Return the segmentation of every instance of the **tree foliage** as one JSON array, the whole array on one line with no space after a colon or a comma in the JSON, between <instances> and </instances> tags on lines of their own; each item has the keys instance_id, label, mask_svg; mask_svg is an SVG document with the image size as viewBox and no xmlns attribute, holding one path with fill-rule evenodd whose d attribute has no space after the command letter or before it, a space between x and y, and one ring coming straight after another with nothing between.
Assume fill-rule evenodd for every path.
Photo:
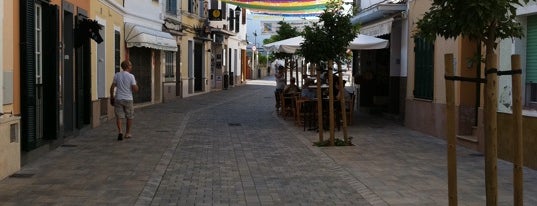
<instances>
[{"instance_id":1,"label":"tree foliage","mask_svg":"<svg viewBox=\"0 0 537 206\"><path fill-rule=\"evenodd\" d=\"M348 44L354 39L357 33L358 27L353 25L350 20L351 15L343 12L342 1L340 0L332 0L327 2L325 11L319 17L319 22L315 23L311 26L306 26L302 35L304 36L304 41L301 45L299 52L301 54L308 60L312 62L317 62L329 60L334 60L338 61L345 58Z\"/></svg>"},{"instance_id":2,"label":"tree foliage","mask_svg":"<svg viewBox=\"0 0 537 206\"><path fill-rule=\"evenodd\" d=\"M432 41L438 36L444 37L446 39L451 38L455 38L461 35L483 43L492 50L496 45L497 39L514 38L519 38L523 36L522 26L516 19L516 5L521 6L531 0L437 0L433 0L431 7L417 23L418 30L415 35L426 39Z\"/></svg>"},{"instance_id":3,"label":"tree foliage","mask_svg":"<svg viewBox=\"0 0 537 206\"><path fill-rule=\"evenodd\" d=\"M295 37L300 35L300 31L299 33L296 28L293 27L289 24L283 21L279 21L278 23L280 27L277 32L277 34L273 35L269 38L263 40L263 44L268 44L273 42L280 41L286 39ZM291 54L281 53L274 53L268 58L272 60L278 58L285 58L291 56Z\"/></svg>"},{"instance_id":4,"label":"tree foliage","mask_svg":"<svg viewBox=\"0 0 537 206\"><path fill-rule=\"evenodd\" d=\"M263 44L267 44L278 41L290 38L295 37L300 35L300 31L299 33L296 28L293 27L289 24L283 21L279 21L278 23L280 26L277 32L277 34L273 35L269 38L263 40Z\"/></svg>"}]
</instances>

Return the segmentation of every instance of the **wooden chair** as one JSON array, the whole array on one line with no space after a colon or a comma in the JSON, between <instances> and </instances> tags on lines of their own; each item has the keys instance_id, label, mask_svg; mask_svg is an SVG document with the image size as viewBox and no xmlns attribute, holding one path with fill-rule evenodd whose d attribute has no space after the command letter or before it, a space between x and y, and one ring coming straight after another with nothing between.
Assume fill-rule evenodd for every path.
<instances>
[{"instance_id":1,"label":"wooden chair","mask_svg":"<svg viewBox=\"0 0 537 206\"><path fill-rule=\"evenodd\" d=\"M285 120L288 116L296 117L295 116L295 105L294 100L295 96L293 94L292 96L286 95L282 93L280 97L281 101L281 114Z\"/></svg>"},{"instance_id":2,"label":"wooden chair","mask_svg":"<svg viewBox=\"0 0 537 206\"><path fill-rule=\"evenodd\" d=\"M303 99L299 96L295 96L295 124L298 126L300 126L304 124L304 112L300 110L302 109L305 102L309 100Z\"/></svg>"}]
</instances>

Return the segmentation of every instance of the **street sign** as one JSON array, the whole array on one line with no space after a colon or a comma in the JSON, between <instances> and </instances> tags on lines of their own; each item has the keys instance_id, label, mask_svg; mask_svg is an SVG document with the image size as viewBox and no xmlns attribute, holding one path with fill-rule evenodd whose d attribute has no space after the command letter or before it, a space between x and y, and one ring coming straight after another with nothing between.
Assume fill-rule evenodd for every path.
<instances>
[{"instance_id":1,"label":"street sign","mask_svg":"<svg viewBox=\"0 0 537 206\"><path fill-rule=\"evenodd\" d=\"M257 47L256 49L256 46L252 46L252 51L256 51Z\"/></svg>"}]
</instances>

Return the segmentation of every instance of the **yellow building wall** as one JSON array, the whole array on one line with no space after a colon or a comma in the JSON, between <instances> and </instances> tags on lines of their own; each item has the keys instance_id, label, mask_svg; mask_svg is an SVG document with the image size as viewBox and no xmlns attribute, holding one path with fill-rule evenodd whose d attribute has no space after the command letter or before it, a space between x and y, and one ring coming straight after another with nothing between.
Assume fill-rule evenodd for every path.
<instances>
[{"instance_id":1,"label":"yellow building wall","mask_svg":"<svg viewBox=\"0 0 537 206\"><path fill-rule=\"evenodd\" d=\"M459 66L460 76L465 77L476 77L477 64L474 60L477 50L477 42L469 40L468 38L461 38L460 44L459 48L465 48L460 50L460 54L459 56L460 62ZM472 107L475 106L476 98L476 83L470 82L460 82L460 105L468 106ZM483 64L480 65L483 66Z\"/></svg>"},{"instance_id":2,"label":"yellow building wall","mask_svg":"<svg viewBox=\"0 0 537 206\"><path fill-rule=\"evenodd\" d=\"M181 75L182 87L182 91L183 97L193 96L195 93L189 94L187 89L189 89L188 84L189 77L188 76L188 56L189 58L188 49L188 42L191 41L196 42L195 38L196 34L194 28L202 24L202 22L197 15L187 14L183 14L182 18L182 22L184 30L183 33L186 35L181 37L180 49L181 55L181 63L180 67L182 76ZM205 61L205 74L207 79L211 78L210 77L210 72L209 68L210 62L209 63L210 58L206 57L204 61ZM182 1L182 8L188 8L188 1ZM204 52L211 47L204 41ZM204 81L205 92L210 90L210 85L206 85ZM196 93L196 94L200 94L201 93Z\"/></svg>"},{"instance_id":3,"label":"yellow building wall","mask_svg":"<svg viewBox=\"0 0 537 206\"><path fill-rule=\"evenodd\" d=\"M89 12L90 5L90 1L95 1L93 0L51 0L51 3L57 5L59 5L61 9L62 2L67 2L72 4L76 7L82 8L83 9Z\"/></svg>"},{"instance_id":4,"label":"yellow building wall","mask_svg":"<svg viewBox=\"0 0 537 206\"><path fill-rule=\"evenodd\" d=\"M424 13L429 10L431 1L425 0L415 0L408 3L410 8L407 19L410 33L408 40L408 49L407 47L408 59L407 94L405 105L405 126L412 129L434 136L444 138L446 133L445 122L445 118L446 112L445 108L446 100L445 81L444 77L445 73L445 66L444 64L445 54L451 53L454 57L455 68L455 75L460 75L461 66L460 47L460 39L446 39L438 36L434 43L434 47L433 96L432 100L415 99L413 95L415 86L414 84L415 78L415 54L414 49L415 45L413 36L417 30L417 22L422 18ZM460 99L459 94L460 83L455 82L455 103L459 104Z\"/></svg>"},{"instance_id":5,"label":"yellow building wall","mask_svg":"<svg viewBox=\"0 0 537 206\"><path fill-rule=\"evenodd\" d=\"M2 35L2 44L0 44L0 55L2 55L0 63L0 72L13 73L13 79L12 90L13 94L13 103L9 104L3 105L3 112L11 112L17 116L9 114L0 116L0 180L16 172L20 169L21 156L20 139L20 86L20 72L19 37L19 0L5 1L0 2L0 11L2 16L0 24L3 28ZM7 83L1 79L0 84L2 86Z\"/></svg>"},{"instance_id":6,"label":"yellow building wall","mask_svg":"<svg viewBox=\"0 0 537 206\"><path fill-rule=\"evenodd\" d=\"M3 72L12 72L13 76L13 87L12 85L13 103L11 104L3 105L3 112L11 112L15 115L20 116L21 109L20 96L20 49L19 44L20 40L19 33L20 29L19 24L20 26L19 7L19 0L13 1L4 1L4 11L2 11L4 16L2 24L4 29L3 34L3 39L2 52L3 58L2 65Z\"/></svg>"},{"instance_id":7,"label":"yellow building wall","mask_svg":"<svg viewBox=\"0 0 537 206\"><path fill-rule=\"evenodd\" d=\"M120 62L124 60L125 52L124 31L124 21L123 12L113 7L109 7L99 1L92 1L90 12L90 18L98 21L99 23L104 24L103 30L104 34L103 38L106 40L100 44L105 44L106 56L105 54L106 70L106 84L107 88L106 96L109 97L108 89L112 82L115 71L115 31L120 31ZM91 57L92 63L91 63L92 95L92 100L98 100L97 91L98 87L97 86L97 43L91 39L91 51L92 49Z\"/></svg>"},{"instance_id":8,"label":"yellow building wall","mask_svg":"<svg viewBox=\"0 0 537 206\"><path fill-rule=\"evenodd\" d=\"M105 74L105 96L109 98L109 88L112 83L115 72L115 32L120 31L120 62L125 59L124 23L124 14L122 2L118 1L115 1L115 5L108 4L104 4L100 1L91 1L89 16L90 19L97 20L102 26L102 36L104 41L99 44L104 44L105 48L105 54L104 58L106 71ZM113 109L108 99L99 99L98 94L98 88L102 85L98 85L97 65L99 61L97 57L98 53L97 49L98 45L95 41L91 40L91 80L92 88L91 92L92 100L92 116L91 124L94 128L113 116Z\"/></svg>"},{"instance_id":9,"label":"yellow building wall","mask_svg":"<svg viewBox=\"0 0 537 206\"><path fill-rule=\"evenodd\" d=\"M434 43L434 80L433 103L446 104L445 92L444 69L444 55L450 53L454 55L456 63L456 75L459 75L461 62L459 58L456 58L459 56L458 39L445 39L439 36ZM408 79L407 94L413 94L414 87L415 61L415 56L414 47L415 47L413 34L418 30L416 24L423 15L430 8L430 1L426 0L416 0L409 3L410 9L410 13L408 14L409 30L411 33L408 40ZM415 98L411 95L407 95L407 99L413 100Z\"/></svg>"}]
</instances>

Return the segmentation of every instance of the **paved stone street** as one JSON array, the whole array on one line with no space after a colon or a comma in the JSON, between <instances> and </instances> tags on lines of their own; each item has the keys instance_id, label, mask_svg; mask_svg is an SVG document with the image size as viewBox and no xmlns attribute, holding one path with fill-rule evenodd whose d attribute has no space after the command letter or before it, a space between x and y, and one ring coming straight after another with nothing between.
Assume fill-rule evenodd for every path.
<instances>
[{"instance_id":1,"label":"paved stone street","mask_svg":"<svg viewBox=\"0 0 537 206\"><path fill-rule=\"evenodd\" d=\"M353 125L348 130L355 146L341 147L316 147L311 144L319 138L315 131L304 131L291 120L284 120L274 112L273 79L249 81L248 85L136 109L134 123L133 138L120 142L116 141L116 130L113 122L85 132L79 137L69 139L67 143L33 162L23 166L18 177L10 177L0 181L0 205L444 205L448 205L447 188L446 145L444 140L413 131L391 121L355 112ZM485 205L484 163L482 154L458 147L458 189L459 205ZM499 205L513 205L512 184L512 164L501 160L498 165ZM524 205L537 205L537 171L525 168ZM337 131L336 136L341 137L342 133Z\"/></svg>"}]
</instances>

